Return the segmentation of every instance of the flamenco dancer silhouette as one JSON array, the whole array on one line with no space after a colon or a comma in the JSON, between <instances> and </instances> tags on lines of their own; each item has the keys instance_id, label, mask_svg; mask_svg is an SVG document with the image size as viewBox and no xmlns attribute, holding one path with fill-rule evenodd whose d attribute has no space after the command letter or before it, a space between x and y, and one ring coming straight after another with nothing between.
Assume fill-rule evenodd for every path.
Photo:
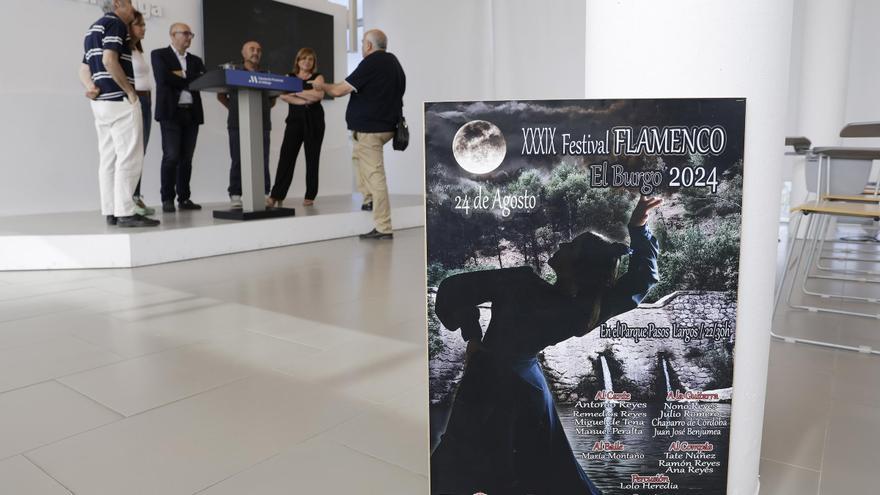
<instances>
[{"instance_id":1,"label":"flamenco dancer silhouette","mask_svg":"<svg viewBox=\"0 0 880 495\"><path fill-rule=\"evenodd\" d=\"M465 372L456 392L446 429L431 457L432 495L471 495L479 491L492 495L601 495L576 460L556 412L554 401L536 356L539 351L574 336L582 336L613 316L635 308L658 278L657 259L660 247L646 226L649 213L661 203L662 199L641 197L629 221L630 246L609 241L589 231L560 246L547 262L558 277L552 285L537 276L529 266L456 274L445 279L438 288L434 313L448 330L459 330L468 344ZM492 317L484 337L480 328L478 304L492 302ZM628 273L618 278L617 269L621 256L630 253Z\"/></svg>"}]
</instances>

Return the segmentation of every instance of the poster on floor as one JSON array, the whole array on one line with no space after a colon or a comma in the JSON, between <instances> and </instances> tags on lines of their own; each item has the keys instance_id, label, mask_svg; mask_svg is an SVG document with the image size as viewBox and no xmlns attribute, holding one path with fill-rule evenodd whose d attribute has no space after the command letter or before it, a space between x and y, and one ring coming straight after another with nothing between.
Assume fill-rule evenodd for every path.
<instances>
[{"instance_id":1,"label":"poster on floor","mask_svg":"<svg viewBox=\"0 0 880 495\"><path fill-rule=\"evenodd\" d=\"M726 494L740 246L745 99L719 99L667 99L440 102L425 104L427 295L431 444L431 493L436 495L511 494Z\"/></svg>"}]
</instances>

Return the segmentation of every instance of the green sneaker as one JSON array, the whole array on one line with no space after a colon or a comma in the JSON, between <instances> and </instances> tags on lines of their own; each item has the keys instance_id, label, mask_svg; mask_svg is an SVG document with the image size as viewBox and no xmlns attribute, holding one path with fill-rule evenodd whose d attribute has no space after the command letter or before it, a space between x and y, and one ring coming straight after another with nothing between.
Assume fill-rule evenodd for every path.
<instances>
[{"instance_id":1,"label":"green sneaker","mask_svg":"<svg viewBox=\"0 0 880 495\"><path fill-rule=\"evenodd\" d=\"M135 213L139 215L146 216L151 215L155 213L155 209L147 206L145 204L142 197L138 196L133 198L135 205Z\"/></svg>"}]
</instances>

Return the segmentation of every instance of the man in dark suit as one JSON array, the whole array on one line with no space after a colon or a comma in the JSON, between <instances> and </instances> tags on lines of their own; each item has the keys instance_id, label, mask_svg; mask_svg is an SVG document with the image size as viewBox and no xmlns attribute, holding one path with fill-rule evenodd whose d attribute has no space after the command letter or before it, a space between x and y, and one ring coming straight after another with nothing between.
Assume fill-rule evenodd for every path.
<instances>
[{"instance_id":1,"label":"man in dark suit","mask_svg":"<svg viewBox=\"0 0 880 495\"><path fill-rule=\"evenodd\" d=\"M206 71L202 58L187 52L194 36L189 26L182 23L175 23L170 28L171 46L154 50L151 55L152 66L156 82L156 100L155 119L160 123L162 139L163 157L161 167L161 196L164 212L175 212L175 196L181 210L197 210L202 208L191 200L190 181L192 170L192 159L200 125L204 123L203 108L199 92L187 90L190 83Z\"/></svg>"}]
</instances>

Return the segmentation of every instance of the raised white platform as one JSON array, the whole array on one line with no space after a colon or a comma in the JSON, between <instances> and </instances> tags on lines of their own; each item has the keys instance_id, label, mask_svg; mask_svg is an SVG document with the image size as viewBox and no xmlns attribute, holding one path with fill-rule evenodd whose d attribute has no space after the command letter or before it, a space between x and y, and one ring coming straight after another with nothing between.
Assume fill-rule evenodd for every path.
<instances>
[{"instance_id":1,"label":"raised white platform","mask_svg":"<svg viewBox=\"0 0 880 495\"><path fill-rule=\"evenodd\" d=\"M0 270L76 269L91 268L120 268L141 266L277 247L358 235L372 229L372 212L360 211L360 201L350 196L319 197L312 207L301 207L301 201L290 201L288 206L296 207L296 217L241 222L213 219L212 209L226 208L227 204L204 204L201 211L179 211L175 213L158 213L153 217L162 221L161 227L129 229L107 226L104 217L97 212L83 212L0 217ZM392 223L395 229L423 226L425 220L423 198L413 195L392 195Z\"/></svg>"}]
</instances>

